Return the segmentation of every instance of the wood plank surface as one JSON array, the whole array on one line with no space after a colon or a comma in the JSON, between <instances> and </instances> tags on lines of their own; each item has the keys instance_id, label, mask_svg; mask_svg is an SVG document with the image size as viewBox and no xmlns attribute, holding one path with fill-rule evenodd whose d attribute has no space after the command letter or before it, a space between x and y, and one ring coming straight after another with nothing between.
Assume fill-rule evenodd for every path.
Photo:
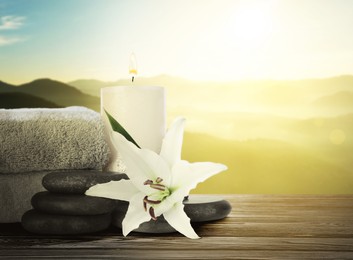
<instances>
[{"instance_id":1,"label":"wood plank surface","mask_svg":"<svg viewBox=\"0 0 353 260\"><path fill-rule=\"evenodd\" d=\"M121 236L121 230L113 227L106 231L88 235L72 236L42 236L30 234L21 228L20 224L0 224L0 259L353 259L353 195L227 195L222 197L231 202L233 210L226 219L193 226L202 239L196 240L188 239L177 233L162 235L153 235L133 233L127 237Z\"/></svg>"}]
</instances>

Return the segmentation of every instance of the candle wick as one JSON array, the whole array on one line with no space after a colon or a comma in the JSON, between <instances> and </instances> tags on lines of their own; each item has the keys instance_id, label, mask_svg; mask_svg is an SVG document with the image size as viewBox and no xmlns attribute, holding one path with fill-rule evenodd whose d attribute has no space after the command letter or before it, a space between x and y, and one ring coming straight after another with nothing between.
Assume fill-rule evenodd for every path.
<instances>
[{"instance_id":1,"label":"candle wick","mask_svg":"<svg viewBox=\"0 0 353 260\"><path fill-rule=\"evenodd\" d=\"M132 76L132 82L134 82L134 76Z\"/></svg>"}]
</instances>

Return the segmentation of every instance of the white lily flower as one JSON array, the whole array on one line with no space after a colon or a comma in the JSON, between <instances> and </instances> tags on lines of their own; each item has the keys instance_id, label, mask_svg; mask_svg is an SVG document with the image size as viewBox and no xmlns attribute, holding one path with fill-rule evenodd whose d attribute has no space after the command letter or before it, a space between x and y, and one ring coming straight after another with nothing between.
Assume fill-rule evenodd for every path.
<instances>
[{"instance_id":1,"label":"white lily flower","mask_svg":"<svg viewBox=\"0 0 353 260\"><path fill-rule=\"evenodd\" d=\"M185 118L177 118L168 131L162 143L160 155L148 149L139 149L135 145L128 141L120 134L116 132L112 133L115 149L119 152L126 167L129 180L112 181L108 183L95 185L86 191L86 195L102 197L120 200L129 201L129 207L122 224L123 231L123 235L127 236L130 232L139 227L140 224L163 215L165 219L173 228L189 238L195 239L200 237L195 232L190 224L190 220L184 211L183 198L189 195L190 190L194 189L197 184L222 171L228 168L224 165L210 162L190 163L181 159L181 152Z\"/></svg>"}]
</instances>

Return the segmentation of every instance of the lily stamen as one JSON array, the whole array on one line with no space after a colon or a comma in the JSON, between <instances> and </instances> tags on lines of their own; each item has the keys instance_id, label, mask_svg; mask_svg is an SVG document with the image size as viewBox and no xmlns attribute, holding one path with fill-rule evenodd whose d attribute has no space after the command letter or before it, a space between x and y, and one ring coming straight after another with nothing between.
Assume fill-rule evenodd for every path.
<instances>
[{"instance_id":1,"label":"lily stamen","mask_svg":"<svg viewBox=\"0 0 353 260\"><path fill-rule=\"evenodd\" d=\"M143 201L144 210L147 211L147 202L144 200L148 197L146 196Z\"/></svg>"},{"instance_id":2,"label":"lily stamen","mask_svg":"<svg viewBox=\"0 0 353 260\"><path fill-rule=\"evenodd\" d=\"M150 187L159 191L162 191L162 193L158 192L156 197L156 193L151 195L153 196L152 197L158 199L156 200L151 200L148 195L144 197L143 202L144 210L147 211L148 205L149 204L153 206L151 206L149 208L149 213L151 217L153 220L157 220L154 210L153 205L156 205L160 204L163 200L165 197L169 195L169 191L167 187L160 183L164 180L162 178L158 177L157 177L155 181L153 181L149 179L144 182L144 185L149 185ZM168 191L168 194L165 194L166 191Z\"/></svg>"},{"instance_id":3,"label":"lily stamen","mask_svg":"<svg viewBox=\"0 0 353 260\"><path fill-rule=\"evenodd\" d=\"M154 212L154 208L152 207L149 208L149 213L152 219L156 221L157 219Z\"/></svg>"},{"instance_id":4,"label":"lily stamen","mask_svg":"<svg viewBox=\"0 0 353 260\"><path fill-rule=\"evenodd\" d=\"M165 191L166 190L166 186L160 183L164 180L162 178L158 177L157 177L154 183L153 181L149 179L144 182L144 185L148 185L152 188L162 191Z\"/></svg>"},{"instance_id":5,"label":"lily stamen","mask_svg":"<svg viewBox=\"0 0 353 260\"><path fill-rule=\"evenodd\" d=\"M151 184L150 187L161 191L165 191L166 187L165 185L161 184L157 184L159 183L155 184Z\"/></svg>"},{"instance_id":6,"label":"lily stamen","mask_svg":"<svg viewBox=\"0 0 353 260\"><path fill-rule=\"evenodd\" d=\"M144 183L144 185L149 185L153 184L153 181L151 180L146 180Z\"/></svg>"},{"instance_id":7,"label":"lily stamen","mask_svg":"<svg viewBox=\"0 0 353 260\"><path fill-rule=\"evenodd\" d=\"M159 200L152 200L148 199L148 197L147 195L144 199L144 202L150 204L157 205L155 204L159 204L163 201Z\"/></svg>"}]
</instances>

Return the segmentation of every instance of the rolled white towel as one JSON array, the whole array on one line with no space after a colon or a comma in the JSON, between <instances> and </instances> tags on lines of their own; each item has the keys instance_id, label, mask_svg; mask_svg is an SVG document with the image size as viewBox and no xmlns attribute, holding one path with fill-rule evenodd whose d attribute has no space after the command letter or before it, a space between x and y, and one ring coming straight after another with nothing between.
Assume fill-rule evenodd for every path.
<instances>
[{"instance_id":1,"label":"rolled white towel","mask_svg":"<svg viewBox=\"0 0 353 260\"><path fill-rule=\"evenodd\" d=\"M84 107L66 107L68 108L50 109L43 108L25 109L0 109L0 173L15 173L48 170L73 169L96 169L100 170L104 168L108 162L110 153L109 147L104 137L104 126L100 114L94 111Z\"/></svg>"}]
</instances>

